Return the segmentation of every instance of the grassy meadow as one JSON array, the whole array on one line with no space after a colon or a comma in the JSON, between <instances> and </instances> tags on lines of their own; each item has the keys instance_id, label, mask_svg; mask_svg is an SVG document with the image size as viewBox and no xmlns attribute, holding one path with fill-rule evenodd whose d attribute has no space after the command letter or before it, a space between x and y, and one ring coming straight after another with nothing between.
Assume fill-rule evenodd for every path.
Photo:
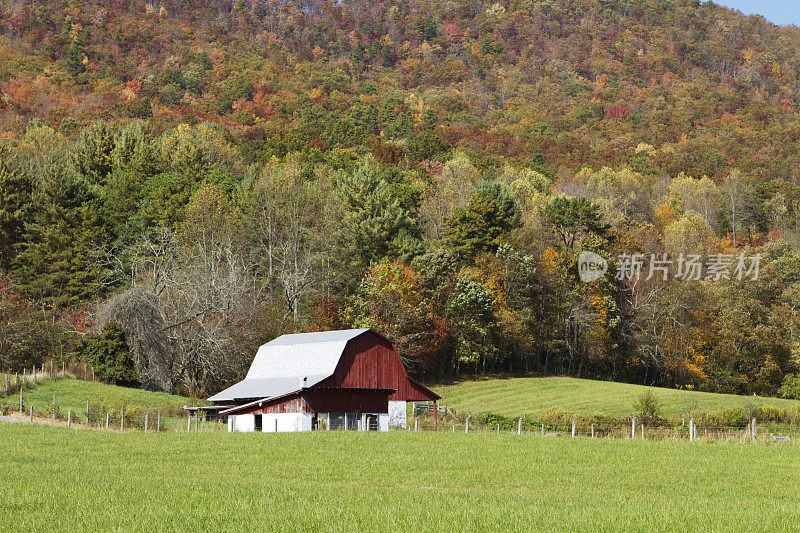
<instances>
[{"instance_id":1,"label":"grassy meadow","mask_svg":"<svg viewBox=\"0 0 800 533\"><path fill-rule=\"evenodd\" d=\"M634 402L646 391L652 391L660 402L663 414L681 414L694 411L711 412L738 407L756 407L767 404L786 409L795 409L800 405L798 401L773 398L710 393L565 377L510 377L493 376L483 379L479 378L430 387L441 396L450 409L473 413L492 413L510 417L526 415L536 415L546 409L556 406L579 414L596 413L613 416L625 416L632 414Z\"/></svg>"},{"instance_id":2,"label":"grassy meadow","mask_svg":"<svg viewBox=\"0 0 800 533\"><path fill-rule=\"evenodd\" d=\"M798 529L800 448L795 445L741 445L522 436L511 435L392 432L386 433L332 432L269 434L101 432L21 424L0 424L0 530L7 531L144 531L494 531L498 530L589 531L770 531Z\"/></svg>"},{"instance_id":3,"label":"grassy meadow","mask_svg":"<svg viewBox=\"0 0 800 533\"><path fill-rule=\"evenodd\" d=\"M90 412L94 423L104 424L105 412L111 412L112 424L116 424L123 404L127 422L142 425L144 413L162 412L162 428L182 428L179 419L187 416L181 408L185 405L197 405L203 401L170 394L70 378L38 381L23 390L23 402L27 411L32 405L36 414L52 413L54 395L59 416L65 418L70 408L73 412L74 420L84 423L86 416L86 401L90 402ZM7 406L16 412L19 407L19 393L14 393L0 399L0 407Z\"/></svg>"}]
</instances>

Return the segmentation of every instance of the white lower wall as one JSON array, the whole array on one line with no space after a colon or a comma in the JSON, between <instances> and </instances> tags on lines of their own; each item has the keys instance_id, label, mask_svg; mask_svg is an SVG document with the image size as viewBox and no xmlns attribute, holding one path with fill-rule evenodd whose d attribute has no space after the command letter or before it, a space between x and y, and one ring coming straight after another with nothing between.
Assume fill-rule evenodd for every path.
<instances>
[{"instance_id":1,"label":"white lower wall","mask_svg":"<svg viewBox=\"0 0 800 533\"><path fill-rule=\"evenodd\" d=\"M390 415L387 413L382 413L384 414L379 414L378 418L379 426L379 431L385 432L389 430L390 419Z\"/></svg>"},{"instance_id":2,"label":"white lower wall","mask_svg":"<svg viewBox=\"0 0 800 533\"><path fill-rule=\"evenodd\" d=\"M401 428L405 429L407 426L407 401L388 401L388 426Z\"/></svg>"},{"instance_id":3,"label":"white lower wall","mask_svg":"<svg viewBox=\"0 0 800 533\"><path fill-rule=\"evenodd\" d=\"M254 431L255 419L253 414L246 414L244 415L232 415L228 417L228 431L245 432L250 432Z\"/></svg>"},{"instance_id":4,"label":"white lower wall","mask_svg":"<svg viewBox=\"0 0 800 533\"><path fill-rule=\"evenodd\" d=\"M286 432L311 431L313 415L309 413L275 413L275 414L262 414L262 432ZM229 415L228 420L228 432L253 432L255 427L255 414L243 414L241 415ZM388 431L390 426L391 413L378 413L378 431ZM365 415L362 413L358 426L361 431L365 427ZM403 416L403 427L405 427L405 416ZM403 404L405 410L405 402L396 402Z\"/></svg>"},{"instance_id":5,"label":"white lower wall","mask_svg":"<svg viewBox=\"0 0 800 533\"><path fill-rule=\"evenodd\" d=\"M262 415L263 432L285 432L308 431L312 431L312 414L308 413L277 413L275 414L266 414Z\"/></svg>"},{"instance_id":6,"label":"white lower wall","mask_svg":"<svg viewBox=\"0 0 800 533\"><path fill-rule=\"evenodd\" d=\"M262 432L283 432L311 431L312 427L312 415L308 413L275 413L275 414L262 414ZM253 432L255 427L255 414L243 414L241 415L231 415L228 419L228 431L245 432Z\"/></svg>"}]
</instances>

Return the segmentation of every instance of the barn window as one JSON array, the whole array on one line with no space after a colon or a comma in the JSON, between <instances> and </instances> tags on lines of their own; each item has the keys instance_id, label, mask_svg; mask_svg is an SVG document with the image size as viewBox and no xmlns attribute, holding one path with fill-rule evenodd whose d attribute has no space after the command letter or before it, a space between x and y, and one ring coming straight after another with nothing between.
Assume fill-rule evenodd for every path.
<instances>
[{"instance_id":1,"label":"barn window","mask_svg":"<svg viewBox=\"0 0 800 533\"><path fill-rule=\"evenodd\" d=\"M365 414L365 425L367 431L378 431L379 428L378 423L378 414Z\"/></svg>"},{"instance_id":2,"label":"barn window","mask_svg":"<svg viewBox=\"0 0 800 533\"><path fill-rule=\"evenodd\" d=\"M344 429L344 415L341 413L329 413L329 429L331 430Z\"/></svg>"},{"instance_id":3,"label":"barn window","mask_svg":"<svg viewBox=\"0 0 800 533\"><path fill-rule=\"evenodd\" d=\"M254 417L255 417L254 426L254 431L258 432L262 431L262 414L255 414Z\"/></svg>"},{"instance_id":4,"label":"barn window","mask_svg":"<svg viewBox=\"0 0 800 533\"><path fill-rule=\"evenodd\" d=\"M356 413L347 413L346 422L348 431L357 431L359 428L360 415Z\"/></svg>"}]
</instances>

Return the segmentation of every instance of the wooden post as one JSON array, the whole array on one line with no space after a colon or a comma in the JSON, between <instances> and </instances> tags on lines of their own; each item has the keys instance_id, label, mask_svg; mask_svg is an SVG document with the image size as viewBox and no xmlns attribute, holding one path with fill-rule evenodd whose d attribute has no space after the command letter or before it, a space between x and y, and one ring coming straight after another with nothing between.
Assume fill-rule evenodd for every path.
<instances>
[{"instance_id":1,"label":"wooden post","mask_svg":"<svg viewBox=\"0 0 800 533\"><path fill-rule=\"evenodd\" d=\"M30 410L30 421L32 424L33 420L33 408L31 405Z\"/></svg>"},{"instance_id":2,"label":"wooden post","mask_svg":"<svg viewBox=\"0 0 800 533\"><path fill-rule=\"evenodd\" d=\"M330 423L330 413L327 413L327 420L326 431L330 431L331 430Z\"/></svg>"},{"instance_id":3,"label":"wooden post","mask_svg":"<svg viewBox=\"0 0 800 533\"><path fill-rule=\"evenodd\" d=\"M434 400L434 429L436 429L438 422L438 400Z\"/></svg>"},{"instance_id":4,"label":"wooden post","mask_svg":"<svg viewBox=\"0 0 800 533\"><path fill-rule=\"evenodd\" d=\"M275 422L275 433L279 432L278 431L278 420L276 417Z\"/></svg>"},{"instance_id":5,"label":"wooden post","mask_svg":"<svg viewBox=\"0 0 800 533\"><path fill-rule=\"evenodd\" d=\"M522 419L521 417L518 421L518 435L521 435L522 427Z\"/></svg>"},{"instance_id":6,"label":"wooden post","mask_svg":"<svg viewBox=\"0 0 800 533\"><path fill-rule=\"evenodd\" d=\"M755 416L752 420L751 424L752 438L752 442L756 442L757 438L757 426L756 419Z\"/></svg>"},{"instance_id":7,"label":"wooden post","mask_svg":"<svg viewBox=\"0 0 800 533\"><path fill-rule=\"evenodd\" d=\"M571 434L572 438L574 438L576 434L576 420L574 417L572 420L572 429Z\"/></svg>"},{"instance_id":8,"label":"wooden post","mask_svg":"<svg viewBox=\"0 0 800 533\"><path fill-rule=\"evenodd\" d=\"M452 424L452 430L454 434L455 432L455 424Z\"/></svg>"},{"instance_id":9,"label":"wooden post","mask_svg":"<svg viewBox=\"0 0 800 533\"><path fill-rule=\"evenodd\" d=\"M125 404L121 405L120 425L120 431L123 431L124 429L124 405Z\"/></svg>"},{"instance_id":10,"label":"wooden post","mask_svg":"<svg viewBox=\"0 0 800 533\"><path fill-rule=\"evenodd\" d=\"M71 420L72 408L68 409L68 418L67 423L68 421L67 427L70 428L71 426Z\"/></svg>"},{"instance_id":11,"label":"wooden post","mask_svg":"<svg viewBox=\"0 0 800 533\"><path fill-rule=\"evenodd\" d=\"M345 411L344 416L344 431L347 431L347 414ZM276 420L276 433L277 431L277 418Z\"/></svg>"},{"instance_id":12,"label":"wooden post","mask_svg":"<svg viewBox=\"0 0 800 533\"><path fill-rule=\"evenodd\" d=\"M415 432L418 432L419 430L419 419L415 419Z\"/></svg>"},{"instance_id":13,"label":"wooden post","mask_svg":"<svg viewBox=\"0 0 800 533\"><path fill-rule=\"evenodd\" d=\"M148 431L149 421L149 414L146 414L145 417L145 427L144 431L146 432Z\"/></svg>"},{"instance_id":14,"label":"wooden post","mask_svg":"<svg viewBox=\"0 0 800 533\"><path fill-rule=\"evenodd\" d=\"M500 424L497 424L497 433L499 436L500 432Z\"/></svg>"},{"instance_id":15,"label":"wooden post","mask_svg":"<svg viewBox=\"0 0 800 533\"><path fill-rule=\"evenodd\" d=\"M109 429L110 419L110 413L107 412L106 422L105 429L107 430Z\"/></svg>"},{"instance_id":16,"label":"wooden post","mask_svg":"<svg viewBox=\"0 0 800 533\"><path fill-rule=\"evenodd\" d=\"M469 415L466 419L465 426L465 433L469 433L469 422L470 418Z\"/></svg>"},{"instance_id":17,"label":"wooden post","mask_svg":"<svg viewBox=\"0 0 800 533\"><path fill-rule=\"evenodd\" d=\"M641 439L644 440L645 440L645 427L643 423L641 426Z\"/></svg>"},{"instance_id":18,"label":"wooden post","mask_svg":"<svg viewBox=\"0 0 800 533\"><path fill-rule=\"evenodd\" d=\"M594 424L591 424L591 438L594 438Z\"/></svg>"},{"instance_id":19,"label":"wooden post","mask_svg":"<svg viewBox=\"0 0 800 533\"><path fill-rule=\"evenodd\" d=\"M690 418L689 425L689 434L690 442L694 442L694 422L693 418Z\"/></svg>"},{"instance_id":20,"label":"wooden post","mask_svg":"<svg viewBox=\"0 0 800 533\"><path fill-rule=\"evenodd\" d=\"M188 419L187 432L190 432L191 430L191 411L189 411L188 414Z\"/></svg>"},{"instance_id":21,"label":"wooden post","mask_svg":"<svg viewBox=\"0 0 800 533\"><path fill-rule=\"evenodd\" d=\"M8 375L6 374L4 374L5 388L5 394L8 395L9 388L8 379Z\"/></svg>"},{"instance_id":22,"label":"wooden post","mask_svg":"<svg viewBox=\"0 0 800 533\"><path fill-rule=\"evenodd\" d=\"M87 400L86 405L86 423L88 427L90 420L90 404L89 400Z\"/></svg>"},{"instance_id":23,"label":"wooden post","mask_svg":"<svg viewBox=\"0 0 800 533\"><path fill-rule=\"evenodd\" d=\"M637 418L633 417L632 418L631 424L632 422L631 429L631 438L634 439L635 439L636 435L636 419Z\"/></svg>"},{"instance_id":24,"label":"wooden post","mask_svg":"<svg viewBox=\"0 0 800 533\"><path fill-rule=\"evenodd\" d=\"M20 391L19 403L20 407L20 413L24 412L23 397L23 389L21 386Z\"/></svg>"},{"instance_id":25,"label":"wooden post","mask_svg":"<svg viewBox=\"0 0 800 533\"><path fill-rule=\"evenodd\" d=\"M160 422L161 418L160 411L158 411L157 418L157 432L160 432Z\"/></svg>"},{"instance_id":26,"label":"wooden post","mask_svg":"<svg viewBox=\"0 0 800 533\"><path fill-rule=\"evenodd\" d=\"M54 422L56 419L56 398L54 393L53 398L53 415L52 415Z\"/></svg>"}]
</instances>

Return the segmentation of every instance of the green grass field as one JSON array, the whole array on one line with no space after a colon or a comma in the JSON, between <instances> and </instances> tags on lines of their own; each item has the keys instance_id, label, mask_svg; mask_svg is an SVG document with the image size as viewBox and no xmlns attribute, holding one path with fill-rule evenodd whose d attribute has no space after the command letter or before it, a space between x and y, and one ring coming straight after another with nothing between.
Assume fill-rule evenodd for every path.
<instances>
[{"instance_id":1,"label":"green grass field","mask_svg":"<svg viewBox=\"0 0 800 533\"><path fill-rule=\"evenodd\" d=\"M165 408L179 408L185 405L191 405L193 400L185 397L163 393L68 378L38 382L34 388L23 391L24 403L45 410L52 405L55 394L57 406L62 409L72 409L77 412L84 412L87 400L91 403L102 403L110 407L117 407L122 404L143 410ZM5 398L0 398L0 404L18 405L19 396L15 394Z\"/></svg>"},{"instance_id":2,"label":"green grass field","mask_svg":"<svg viewBox=\"0 0 800 533\"><path fill-rule=\"evenodd\" d=\"M797 408L800 402L782 399L709 393L652 387L612 382L561 377L517 377L505 378L494 376L486 379L478 379L431 387L451 409L472 413L491 413L512 417L526 415L535 415L545 409L555 406L581 414L596 413L614 416L626 416L633 412L633 404L642 393L648 390L652 391L660 401L664 414L680 414L692 411L711 412L729 408L750 406L755 407L767 404L789 409Z\"/></svg>"},{"instance_id":3,"label":"green grass field","mask_svg":"<svg viewBox=\"0 0 800 533\"><path fill-rule=\"evenodd\" d=\"M0 530L7 531L462 531L769 531L796 530L800 521L799 447L795 445L745 445L591 439L547 438L509 435L394 432L386 433L333 432L269 434L107 432L0 423Z\"/></svg>"},{"instance_id":4,"label":"green grass field","mask_svg":"<svg viewBox=\"0 0 800 533\"><path fill-rule=\"evenodd\" d=\"M92 423L96 425L104 425L106 413L110 411L112 427L119 423L120 407L124 404L127 424L143 427L145 413L151 413L151 422L155 423L156 412L161 412L161 429L177 429L183 427L186 414L181 408L185 405L198 405L204 401L180 396L95 382L67 378L37 382L33 388L23 389L23 401L27 413L32 405L37 416L48 416L52 411L54 395L59 418L66 418L68 411L73 410L73 420L84 424L86 416L86 402L89 401ZM0 399L0 407L7 406L16 412L19 407L19 394L15 393Z\"/></svg>"}]
</instances>

